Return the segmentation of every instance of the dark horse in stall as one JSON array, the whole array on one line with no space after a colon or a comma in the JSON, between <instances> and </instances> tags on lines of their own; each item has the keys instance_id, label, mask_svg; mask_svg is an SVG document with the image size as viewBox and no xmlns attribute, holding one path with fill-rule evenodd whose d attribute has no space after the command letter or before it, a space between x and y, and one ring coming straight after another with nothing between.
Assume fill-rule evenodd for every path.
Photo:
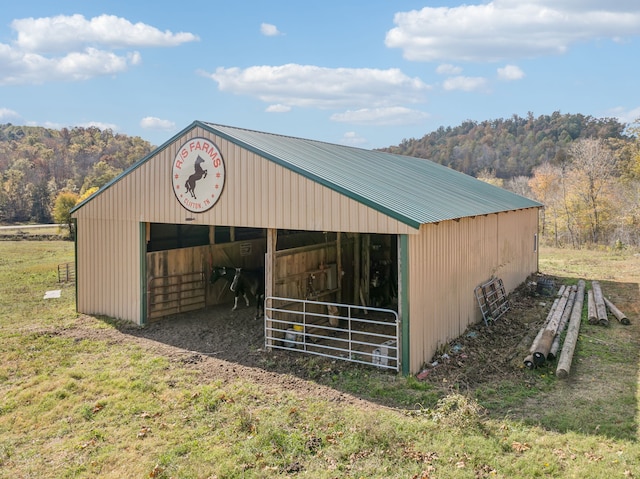
<instances>
[{"instance_id":1,"label":"dark horse in stall","mask_svg":"<svg viewBox=\"0 0 640 479\"><path fill-rule=\"evenodd\" d=\"M243 291L247 306L250 305L245 292L250 292L256 299L256 319L260 318L264 316L265 287L264 272L263 270L246 270L242 268L235 268L234 278L230 287L231 291L236 292L236 306L237 302L238 292Z\"/></svg>"},{"instance_id":2,"label":"dark horse in stall","mask_svg":"<svg viewBox=\"0 0 640 479\"><path fill-rule=\"evenodd\" d=\"M264 312L264 300L265 296L264 273L261 271L253 271L232 267L213 267L210 278L210 283L213 284L221 278L226 280L231 285L230 290L234 292L234 305L232 310L237 310L238 298L243 296L248 307L250 303L247 293L251 293L256 299L257 305L256 318L260 318Z\"/></svg>"}]
</instances>

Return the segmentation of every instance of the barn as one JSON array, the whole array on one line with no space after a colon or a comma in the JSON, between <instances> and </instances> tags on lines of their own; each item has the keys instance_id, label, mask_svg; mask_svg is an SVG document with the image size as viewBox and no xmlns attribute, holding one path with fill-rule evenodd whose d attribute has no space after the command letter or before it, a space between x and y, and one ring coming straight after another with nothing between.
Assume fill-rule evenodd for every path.
<instances>
[{"instance_id":1,"label":"barn","mask_svg":"<svg viewBox=\"0 0 640 479\"><path fill-rule=\"evenodd\" d=\"M197 120L72 210L76 226L77 311L88 314L109 316L142 325L235 300L229 288L233 273L260 275L264 282L264 319L265 346L383 366L406 374L418 372L441 345L462 334L469 325L486 319L480 285L497 285L498 296L508 294L538 269L538 203L427 160L204 122ZM214 273L227 271L228 277L214 282Z\"/></svg>"}]
</instances>

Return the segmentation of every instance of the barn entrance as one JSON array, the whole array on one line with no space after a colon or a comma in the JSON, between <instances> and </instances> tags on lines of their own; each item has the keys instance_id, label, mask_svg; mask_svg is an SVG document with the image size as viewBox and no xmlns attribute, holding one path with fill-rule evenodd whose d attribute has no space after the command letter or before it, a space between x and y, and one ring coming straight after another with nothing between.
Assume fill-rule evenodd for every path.
<instances>
[{"instance_id":1,"label":"barn entrance","mask_svg":"<svg viewBox=\"0 0 640 479\"><path fill-rule=\"evenodd\" d=\"M168 316L234 302L234 295L229 288L231 279L223 277L212 283L212 271L222 267L264 271L267 294L264 333L266 347L282 348L397 370L399 337L397 235L282 230L217 226L149 224L147 228L147 320L152 321ZM256 298L250 296L251 305L255 308ZM238 307L247 308L241 298Z\"/></svg>"},{"instance_id":2,"label":"barn entrance","mask_svg":"<svg viewBox=\"0 0 640 479\"><path fill-rule=\"evenodd\" d=\"M167 316L198 310L217 305L234 302L234 294L229 290L230 282L229 278L223 278L212 284L210 280L212 271L216 267L222 266L264 271L264 261L266 249L266 230L259 228L246 228L223 226L160 224L147 224L146 281L147 321L152 322ZM256 298L251 298L254 306Z\"/></svg>"}]
</instances>

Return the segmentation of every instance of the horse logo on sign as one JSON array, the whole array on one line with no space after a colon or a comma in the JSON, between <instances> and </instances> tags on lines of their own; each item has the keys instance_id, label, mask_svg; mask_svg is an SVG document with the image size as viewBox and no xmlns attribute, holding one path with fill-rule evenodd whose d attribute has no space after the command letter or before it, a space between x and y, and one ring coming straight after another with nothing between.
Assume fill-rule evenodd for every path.
<instances>
[{"instance_id":1,"label":"horse logo on sign","mask_svg":"<svg viewBox=\"0 0 640 479\"><path fill-rule=\"evenodd\" d=\"M222 156L216 145L208 139L198 137L185 142L179 149L173 162L172 171L172 183L174 194L183 207L189 211L196 213L204 212L212 208L219 199L223 190L225 179L225 168Z\"/></svg>"}]
</instances>

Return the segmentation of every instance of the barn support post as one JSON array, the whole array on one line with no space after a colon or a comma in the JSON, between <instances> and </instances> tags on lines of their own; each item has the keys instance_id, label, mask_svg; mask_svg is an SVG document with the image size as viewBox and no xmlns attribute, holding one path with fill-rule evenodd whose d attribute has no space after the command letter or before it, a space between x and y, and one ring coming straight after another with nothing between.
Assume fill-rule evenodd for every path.
<instances>
[{"instance_id":1,"label":"barn support post","mask_svg":"<svg viewBox=\"0 0 640 479\"><path fill-rule=\"evenodd\" d=\"M337 286L338 290L337 295L337 301L342 303L342 274L343 270L342 259L342 244L341 240L342 234L341 232L336 232L336 259L337 281Z\"/></svg>"},{"instance_id":2,"label":"barn support post","mask_svg":"<svg viewBox=\"0 0 640 479\"><path fill-rule=\"evenodd\" d=\"M78 282L79 284L78 275L78 233L77 218L72 218L71 220L74 226L75 235L73 239L74 239L74 254L75 262L74 260L75 276L76 279L74 287L75 291L75 296L76 312L79 313L78 304Z\"/></svg>"},{"instance_id":3,"label":"barn support post","mask_svg":"<svg viewBox=\"0 0 640 479\"><path fill-rule=\"evenodd\" d=\"M146 253L147 249L147 241L148 223L140 222L139 225L139 235L140 283L140 326L145 326L147 323L148 308L147 307L147 257Z\"/></svg>"},{"instance_id":4,"label":"barn support post","mask_svg":"<svg viewBox=\"0 0 640 479\"><path fill-rule=\"evenodd\" d=\"M410 375L410 339L409 294L409 273L408 250L408 234L400 234L398 240L398 286L398 314L400 323L401 347L401 371L404 376Z\"/></svg>"},{"instance_id":5,"label":"barn support post","mask_svg":"<svg viewBox=\"0 0 640 479\"><path fill-rule=\"evenodd\" d=\"M275 264L275 256L277 241L277 228L269 228L267 231L267 243L265 257L265 298L272 297L275 290L274 281L274 273L273 269ZM270 350L272 345L272 340L269 339L265 347ZM265 326L267 328L271 328L272 324L269 320ZM265 304L265 309L272 306L272 304ZM265 316L265 322L266 320L266 314Z\"/></svg>"},{"instance_id":6,"label":"barn support post","mask_svg":"<svg viewBox=\"0 0 640 479\"><path fill-rule=\"evenodd\" d=\"M361 250L360 233L354 233L354 277L353 284L354 288L353 295L353 303L358 304L360 296L360 277L361 255Z\"/></svg>"},{"instance_id":7,"label":"barn support post","mask_svg":"<svg viewBox=\"0 0 640 479\"><path fill-rule=\"evenodd\" d=\"M361 296L362 306L367 306L371 304L370 295L370 284L371 252L371 234L367 233L368 234L361 235L362 239L362 258L361 273L362 277L361 282L361 290L360 294Z\"/></svg>"}]
</instances>

